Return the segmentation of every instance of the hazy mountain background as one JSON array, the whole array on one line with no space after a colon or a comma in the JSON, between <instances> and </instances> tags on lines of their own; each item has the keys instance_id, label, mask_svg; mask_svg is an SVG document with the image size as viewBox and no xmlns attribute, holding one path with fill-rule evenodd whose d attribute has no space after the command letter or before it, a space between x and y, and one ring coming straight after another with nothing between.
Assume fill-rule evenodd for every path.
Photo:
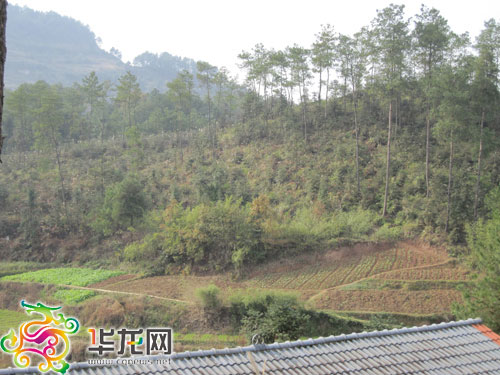
<instances>
[{"instance_id":1,"label":"hazy mountain background","mask_svg":"<svg viewBox=\"0 0 500 375\"><path fill-rule=\"evenodd\" d=\"M97 36L87 27L80 22L69 17L62 16L54 12L39 12L26 7L21 7L14 5L9 5L8 10L7 33L7 54L5 84L7 88L14 89L22 83L33 83L39 80L44 80L49 83L60 83L67 86L79 81L94 70L101 80L107 80L116 81L119 76L129 70L137 77L143 90L149 91L155 88L165 91L165 83L173 79L179 71L186 69L191 72L195 71L196 65L195 60L173 56L166 52L158 55L146 52L136 57L131 64L126 64L116 55L99 48Z\"/></svg>"}]
</instances>

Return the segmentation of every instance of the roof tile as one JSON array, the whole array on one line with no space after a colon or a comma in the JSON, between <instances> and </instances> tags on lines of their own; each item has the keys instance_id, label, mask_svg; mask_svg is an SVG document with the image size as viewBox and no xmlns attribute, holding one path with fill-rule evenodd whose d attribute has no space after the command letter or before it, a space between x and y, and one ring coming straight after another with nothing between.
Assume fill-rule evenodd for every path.
<instances>
[{"instance_id":1,"label":"roof tile","mask_svg":"<svg viewBox=\"0 0 500 375\"><path fill-rule=\"evenodd\" d=\"M439 375L500 373L500 337L485 326L477 318L464 321L435 324L428 326L350 334L266 345L260 345L238 348L215 349L193 352L173 353L170 364L96 366L83 363L71 365L71 373L77 375L127 375L131 374L154 375L244 375L255 375L254 367L248 357L250 353L259 370L266 369L265 375L303 375L344 374L369 375L408 374L416 375L431 374ZM36 368L28 369L8 369L0 370L0 375L27 374L36 374ZM168 358L164 356L152 356L147 359L155 359Z\"/></svg>"}]
</instances>

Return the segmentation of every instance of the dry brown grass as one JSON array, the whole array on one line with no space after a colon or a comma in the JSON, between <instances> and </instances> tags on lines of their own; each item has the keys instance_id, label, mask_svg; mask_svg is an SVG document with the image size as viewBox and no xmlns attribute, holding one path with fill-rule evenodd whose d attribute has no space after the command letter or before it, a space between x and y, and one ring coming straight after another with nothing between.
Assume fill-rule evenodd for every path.
<instances>
[{"instance_id":1,"label":"dry brown grass","mask_svg":"<svg viewBox=\"0 0 500 375\"><path fill-rule=\"evenodd\" d=\"M455 290L430 290L418 291L396 290L328 290L313 298L310 302L314 307L321 309L326 309L338 311L354 311L387 312L413 314L424 314L449 313L452 303L462 301L461 293Z\"/></svg>"}]
</instances>

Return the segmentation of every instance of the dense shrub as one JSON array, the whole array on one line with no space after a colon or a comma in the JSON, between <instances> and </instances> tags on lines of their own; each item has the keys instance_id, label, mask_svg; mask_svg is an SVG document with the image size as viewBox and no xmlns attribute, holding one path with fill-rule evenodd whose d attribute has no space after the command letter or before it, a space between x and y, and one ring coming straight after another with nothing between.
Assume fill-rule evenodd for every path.
<instances>
[{"instance_id":1,"label":"dense shrub","mask_svg":"<svg viewBox=\"0 0 500 375\"><path fill-rule=\"evenodd\" d=\"M205 271L218 271L232 268L239 271L244 263L252 262L258 254L260 246L260 232L256 223L251 219L249 207L241 205L241 201L236 201L229 197L222 201L205 203L198 205L191 209L183 209L181 205L175 202L166 209L160 228L160 232L147 236L142 243L129 245L124 251L125 260L133 261L155 257L158 267L168 267L168 272L182 269L187 272L194 268Z\"/></svg>"},{"instance_id":2,"label":"dense shrub","mask_svg":"<svg viewBox=\"0 0 500 375\"><path fill-rule=\"evenodd\" d=\"M397 240L401 238L402 231L401 227L392 227L387 223L384 224L384 225L377 229L373 236L376 241L393 241Z\"/></svg>"},{"instance_id":3,"label":"dense shrub","mask_svg":"<svg viewBox=\"0 0 500 375\"><path fill-rule=\"evenodd\" d=\"M220 291L218 287L211 283L209 286L203 288L199 288L196 292L197 297L199 298L205 311L216 311L222 306L222 302L219 297Z\"/></svg>"},{"instance_id":4,"label":"dense shrub","mask_svg":"<svg viewBox=\"0 0 500 375\"><path fill-rule=\"evenodd\" d=\"M295 214L280 214L272 205L267 195L260 195L249 204L243 205L241 200L234 200L231 196L221 201L202 203L191 208L186 208L174 201L168 206L159 222L155 224L160 230L146 235L142 241L130 244L123 250L124 259L139 265L150 275L183 271L189 273L194 269L200 271L218 271L233 269L238 275L242 270L244 265L256 263L274 256L328 248L346 240L367 239L378 223L379 219L373 212L359 208L350 212L335 212L331 214L326 213L321 203L298 209Z\"/></svg>"},{"instance_id":5,"label":"dense shrub","mask_svg":"<svg viewBox=\"0 0 500 375\"><path fill-rule=\"evenodd\" d=\"M257 340L261 340L266 343L270 343L278 341L296 340L300 337L309 318L308 314L296 302L288 300L271 300L264 311L249 309L242 321L243 325L243 330L249 338L257 336Z\"/></svg>"},{"instance_id":6,"label":"dense shrub","mask_svg":"<svg viewBox=\"0 0 500 375\"><path fill-rule=\"evenodd\" d=\"M128 176L121 182L107 189L105 195L103 204L94 211L91 226L94 232L105 237L110 235L119 229L126 229L134 225L138 219L142 218L148 206L148 201L144 192L142 183L134 176Z\"/></svg>"},{"instance_id":7,"label":"dense shrub","mask_svg":"<svg viewBox=\"0 0 500 375\"><path fill-rule=\"evenodd\" d=\"M250 341L255 336L261 342L269 343L274 341L293 340L303 336L309 337L335 335L347 332L366 330L365 324L361 321L332 315L307 309L299 302L296 295L288 293L247 291L234 294L229 298L229 312L233 322L234 329L242 331Z\"/></svg>"},{"instance_id":8,"label":"dense shrub","mask_svg":"<svg viewBox=\"0 0 500 375\"><path fill-rule=\"evenodd\" d=\"M477 316L483 319L485 323L495 331L500 330L500 296L499 292L500 288L500 239L499 235L500 231L500 187L491 191L486 198L486 202L490 210L489 220L480 220L473 225L468 226L467 231L468 236L467 240L471 253L470 255L472 263L477 273L475 282L463 287L464 304L455 306L454 313L459 317L465 319L466 317Z\"/></svg>"},{"instance_id":9,"label":"dense shrub","mask_svg":"<svg viewBox=\"0 0 500 375\"><path fill-rule=\"evenodd\" d=\"M373 212L367 210L359 209L349 212L343 212L341 211L330 214L316 212L314 207L309 206L299 209L295 215L289 218L285 218L280 221L273 221L269 220L263 224L264 234L264 240L270 252L298 252L322 249L335 245L344 240L358 240L367 238L368 234L373 231L377 224L378 220L376 216Z\"/></svg>"}]
</instances>

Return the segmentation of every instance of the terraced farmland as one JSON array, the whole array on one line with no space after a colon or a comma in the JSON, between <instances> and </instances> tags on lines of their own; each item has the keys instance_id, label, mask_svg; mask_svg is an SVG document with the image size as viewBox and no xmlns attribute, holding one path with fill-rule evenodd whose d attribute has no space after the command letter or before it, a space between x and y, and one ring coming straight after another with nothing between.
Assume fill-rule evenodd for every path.
<instances>
[{"instance_id":1,"label":"terraced farmland","mask_svg":"<svg viewBox=\"0 0 500 375\"><path fill-rule=\"evenodd\" d=\"M160 276L143 278L138 275L129 275L114 271L77 269L35 271L4 277L3 280L39 282L53 284L86 285L88 290L98 293L106 292L148 296L188 303L196 302L196 289L213 283L220 288L223 297L229 297L233 292L259 289L295 291L307 305L320 309L350 312L381 312L411 314L436 314L449 313L453 302L458 302L462 299L457 287L471 279L466 268L454 264L444 249L435 248L407 241L395 245L366 243L329 251L279 259L270 263L256 266L243 280L235 280L230 273L203 276L189 275Z\"/></svg>"},{"instance_id":2,"label":"terraced farmland","mask_svg":"<svg viewBox=\"0 0 500 375\"><path fill-rule=\"evenodd\" d=\"M390 280L443 280L464 281L469 280L471 276L469 271L462 267L447 263L449 264L442 264L435 266L430 266L413 269L401 269L381 274L375 275L374 278Z\"/></svg>"},{"instance_id":3,"label":"terraced farmland","mask_svg":"<svg viewBox=\"0 0 500 375\"><path fill-rule=\"evenodd\" d=\"M321 290L335 287L378 275L383 275L391 271L412 270L430 265L439 265L447 262L447 255L430 248L422 249L410 244L387 249L366 248L350 253L345 251L336 258L330 259L327 254L314 264L307 264L300 268L289 271L281 271L276 267L267 267L265 271L252 277L247 283L251 286L262 288L291 289L300 290Z\"/></svg>"},{"instance_id":4,"label":"terraced farmland","mask_svg":"<svg viewBox=\"0 0 500 375\"><path fill-rule=\"evenodd\" d=\"M451 304L457 302L461 302L461 293L456 290L442 290L438 289L419 291L395 290L335 290L328 290L312 298L309 303L312 306L319 309L327 309L341 311L364 312L386 312L412 314L442 314L449 313Z\"/></svg>"}]
</instances>

